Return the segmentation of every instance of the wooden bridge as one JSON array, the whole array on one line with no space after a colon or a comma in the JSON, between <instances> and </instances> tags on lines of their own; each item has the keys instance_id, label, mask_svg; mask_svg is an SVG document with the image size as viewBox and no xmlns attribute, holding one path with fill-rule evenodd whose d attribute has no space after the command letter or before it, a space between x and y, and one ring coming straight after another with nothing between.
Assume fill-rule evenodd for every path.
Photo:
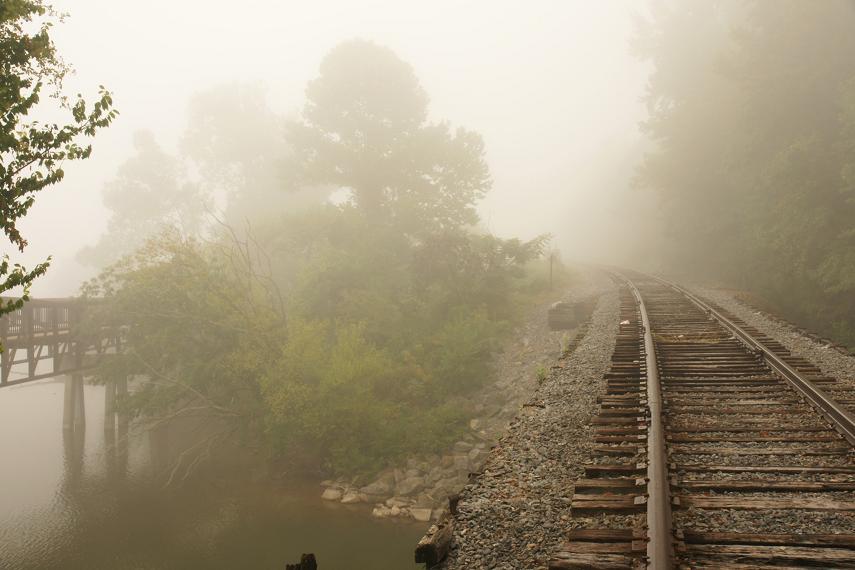
<instances>
[{"instance_id":1,"label":"wooden bridge","mask_svg":"<svg viewBox=\"0 0 855 570\"><path fill-rule=\"evenodd\" d=\"M93 369L105 355L114 354L121 350L122 329L118 327L92 326L84 321L88 310L94 306L94 302L76 298L33 299L25 303L23 307L0 318L0 342L4 350L0 354L0 389L25 383L66 375L63 423L64 429L71 430L82 428L85 424L83 385L83 374ZM127 392L127 382L123 381L106 386L105 408L108 413L115 412L115 401Z\"/></svg>"}]
</instances>

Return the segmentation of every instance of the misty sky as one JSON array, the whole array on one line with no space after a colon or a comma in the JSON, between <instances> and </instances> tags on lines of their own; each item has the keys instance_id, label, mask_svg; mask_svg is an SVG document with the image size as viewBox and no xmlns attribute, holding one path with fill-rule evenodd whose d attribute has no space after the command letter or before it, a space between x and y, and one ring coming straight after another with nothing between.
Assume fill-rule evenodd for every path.
<instances>
[{"instance_id":1,"label":"misty sky","mask_svg":"<svg viewBox=\"0 0 855 570\"><path fill-rule=\"evenodd\" d=\"M644 11L644 3L626 1L451 1L411 2L402 0L282 2L255 0L235 2L156 0L54 0L55 7L70 14L69 20L54 30L60 52L78 71L67 83L69 93L81 91L92 100L99 83L110 88L121 115L111 127L97 136L93 158L68 168L66 181L45 191L21 226L30 243L24 259L30 264L51 253L55 261L47 276L36 283L32 292L39 297L73 294L93 270L79 266L73 257L82 246L94 242L105 226L107 213L101 202L101 188L130 153L133 131L150 128L164 147L173 150L185 124L185 113L190 96L205 88L231 81L252 82L266 89L272 108L287 114L302 106L305 83L316 76L320 60L334 45L346 39L365 38L389 47L411 64L431 98L432 115L483 134L495 188L479 208L485 225L498 235L528 237L552 231L565 254L583 257L594 232L611 213L608 186L625 183L625 176L615 176L615 168L639 142L638 123L643 117L642 93L647 71L628 51L634 15Z\"/></svg>"}]
</instances>

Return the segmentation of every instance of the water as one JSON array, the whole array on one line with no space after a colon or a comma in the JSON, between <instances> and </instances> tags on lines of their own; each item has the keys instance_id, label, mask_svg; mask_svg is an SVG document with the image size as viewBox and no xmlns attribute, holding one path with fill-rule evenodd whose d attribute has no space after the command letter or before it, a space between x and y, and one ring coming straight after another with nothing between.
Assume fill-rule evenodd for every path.
<instances>
[{"instance_id":1,"label":"water","mask_svg":"<svg viewBox=\"0 0 855 570\"><path fill-rule=\"evenodd\" d=\"M153 476L152 444L146 434L131 432L125 454L105 442L103 387L85 386L87 428L82 437L63 437L62 414L64 384L61 379L0 389L0 569L124 570L173 569L283 569L286 562L298 562L302 552L315 552L321 570L352 569L381 570L415 569L412 550L427 525L374 520L367 516L366 507L350 507L321 501L316 484L246 483L247 479L232 480L204 477L166 490Z\"/></svg>"}]
</instances>

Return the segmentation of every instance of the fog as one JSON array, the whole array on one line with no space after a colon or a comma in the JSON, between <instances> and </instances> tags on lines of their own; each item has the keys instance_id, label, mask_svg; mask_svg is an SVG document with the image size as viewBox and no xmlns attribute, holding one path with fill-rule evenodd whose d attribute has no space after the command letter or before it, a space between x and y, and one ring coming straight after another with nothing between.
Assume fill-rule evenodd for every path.
<instances>
[{"instance_id":1,"label":"fog","mask_svg":"<svg viewBox=\"0 0 855 570\"><path fill-rule=\"evenodd\" d=\"M394 1L244 2L172 1L60 0L54 5L71 16L53 32L60 54L77 69L67 83L67 92L90 95L99 83L111 90L121 116L95 139L92 159L69 165L65 181L41 195L21 226L30 243L23 258L29 265L53 254L53 262L48 274L33 285L34 296L74 295L82 279L92 276L95 268L82 266L74 257L80 249L95 242L106 227L107 212L102 203L102 189L131 152L134 132L148 128L167 152L175 152L185 125L188 103L195 93L225 83L243 82L264 92L272 109L284 115L296 114L303 104L305 84L317 75L320 61L338 42L354 38L370 40L389 48L411 65L430 99L430 116L483 134L494 185L478 208L484 226L499 236L529 238L549 231L556 237L554 243L568 259L603 259L611 227L624 225L620 194L627 189L641 142L638 124L645 116L642 94L650 69L630 52L629 41L635 29L635 18L646 9L645 3L616 0L607 2L400 2Z\"/></svg>"},{"instance_id":2,"label":"fog","mask_svg":"<svg viewBox=\"0 0 855 570\"><path fill-rule=\"evenodd\" d=\"M818 403L851 443L854 421L841 411L855 402L855 8L853 0L658 0L410 1L0 0L0 218L7 243L0 269L0 458L0 568L296 568L333 568L414 569L414 558L438 568L542 568L641 557L634 537L648 535L651 567L669 566L657 556L772 563L781 556L818 567L841 559L855 526L848 511L855 494L840 480L852 450L813 414ZM633 478L639 462L648 464L645 517ZM774 501L755 493L782 467ZM672 549L671 537L700 536L688 549ZM721 550L713 537L750 532ZM670 516L670 504L693 507Z\"/></svg>"}]
</instances>

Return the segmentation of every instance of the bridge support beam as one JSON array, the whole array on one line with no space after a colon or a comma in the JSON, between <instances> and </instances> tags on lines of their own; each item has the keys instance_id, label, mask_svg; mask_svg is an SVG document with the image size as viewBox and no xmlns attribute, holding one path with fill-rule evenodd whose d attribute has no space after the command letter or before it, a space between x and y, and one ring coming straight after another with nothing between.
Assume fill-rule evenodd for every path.
<instances>
[{"instance_id":1,"label":"bridge support beam","mask_svg":"<svg viewBox=\"0 0 855 570\"><path fill-rule=\"evenodd\" d=\"M85 429L85 417L84 384L82 374L73 374L65 378L63 421L63 429L72 431Z\"/></svg>"},{"instance_id":2,"label":"bridge support beam","mask_svg":"<svg viewBox=\"0 0 855 570\"><path fill-rule=\"evenodd\" d=\"M128 416L120 406L127 396L127 380L125 376L121 378L108 380L105 384L105 402L104 431L106 454L107 475L108 479L120 479L126 474L128 459Z\"/></svg>"},{"instance_id":3,"label":"bridge support beam","mask_svg":"<svg viewBox=\"0 0 855 570\"><path fill-rule=\"evenodd\" d=\"M66 431L76 431L85 429L85 411L83 375L80 373L74 373L66 377L65 382L63 419L63 429ZM75 369L79 369L82 367L83 355L79 347L75 347Z\"/></svg>"},{"instance_id":4,"label":"bridge support beam","mask_svg":"<svg viewBox=\"0 0 855 570\"><path fill-rule=\"evenodd\" d=\"M73 431L74 413L75 408L74 403L73 379L70 376L66 376L64 382L64 396L63 419L63 427L64 431Z\"/></svg>"},{"instance_id":5,"label":"bridge support beam","mask_svg":"<svg viewBox=\"0 0 855 570\"><path fill-rule=\"evenodd\" d=\"M119 408L127 397L128 389L126 376L116 380L109 380L104 384L105 392L105 414L104 429L115 433L117 425L127 424L127 417L124 411Z\"/></svg>"},{"instance_id":6,"label":"bridge support beam","mask_svg":"<svg viewBox=\"0 0 855 570\"><path fill-rule=\"evenodd\" d=\"M64 481L64 486L74 487L80 480L82 473L84 460L85 438L85 434L83 430L65 430L63 433L64 461L65 472Z\"/></svg>"},{"instance_id":7,"label":"bridge support beam","mask_svg":"<svg viewBox=\"0 0 855 570\"><path fill-rule=\"evenodd\" d=\"M116 399L118 403L122 403L127 398L128 392L128 380L125 375L116 381Z\"/></svg>"},{"instance_id":8,"label":"bridge support beam","mask_svg":"<svg viewBox=\"0 0 855 570\"><path fill-rule=\"evenodd\" d=\"M105 384L105 425L109 424L113 425L113 415L116 410L116 399L117 383L113 380L108 380Z\"/></svg>"},{"instance_id":9,"label":"bridge support beam","mask_svg":"<svg viewBox=\"0 0 855 570\"><path fill-rule=\"evenodd\" d=\"M127 397L128 391L127 377L123 377L115 380L108 380L105 384L105 429L115 430L117 420L119 424L127 421L126 414L119 408Z\"/></svg>"},{"instance_id":10,"label":"bridge support beam","mask_svg":"<svg viewBox=\"0 0 855 570\"><path fill-rule=\"evenodd\" d=\"M65 377L65 398L62 413L62 429L66 431L83 431L86 427L86 408L83 398L83 374L78 372ZM74 370L80 370L83 366L83 353L80 346L74 346Z\"/></svg>"},{"instance_id":11,"label":"bridge support beam","mask_svg":"<svg viewBox=\"0 0 855 570\"><path fill-rule=\"evenodd\" d=\"M75 400L75 409L73 426L75 430L81 430L85 428L85 413L84 390L83 374L76 374L72 376L73 384L74 382Z\"/></svg>"}]
</instances>

